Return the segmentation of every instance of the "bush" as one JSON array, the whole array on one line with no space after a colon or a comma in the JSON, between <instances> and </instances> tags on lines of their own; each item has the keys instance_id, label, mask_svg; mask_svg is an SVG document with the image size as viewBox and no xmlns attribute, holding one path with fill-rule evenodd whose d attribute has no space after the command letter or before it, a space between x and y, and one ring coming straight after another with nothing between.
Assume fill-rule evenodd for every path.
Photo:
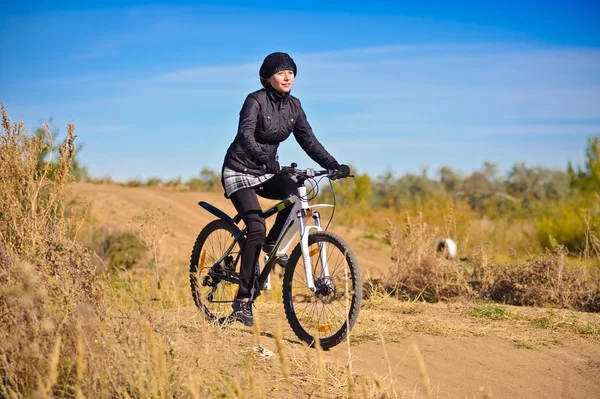
<instances>
[{"instance_id":1,"label":"bush","mask_svg":"<svg viewBox=\"0 0 600 399\"><path fill-rule=\"evenodd\" d=\"M416 219L406 215L404 228L401 234L397 234L395 228L390 224L386 238L391 247L391 258L392 262L391 277L387 282L374 282L376 286L382 286L388 292L399 298L408 299L421 299L431 302L456 298L468 298L491 299L495 301L515 305L540 306L547 305L600 313L600 264L596 265L583 261L575 261L567 257L568 251L561 246L538 257L511 265L499 265L481 248L472 257L464 257L457 261L447 260L435 252L438 230L424 223L420 214ZM600 261L600 240L593 238L592 249Z\"/></svg>"},{"instance_id":2,"label":"bush","mask_svg":"<svg viewBox=\"0 0 600 399\"><path fill-rule=\"evenodd\" d=\"M594 312L600 312L600 274L597 270L588 268L581 264L569 264L564 248L560 248L553 252L548 252L542 256L514 266L498 269L498 274L488 292L481 293L496 301L514 305L539 306L549 305Z\"/></svg>"},{"instance_id":3,"label":"bush","mask_svg":"<svg viewBox=\"0 0 600 399\"><path fill-rule=\"evenodd\" d=\"M106 177L96 178L91 178L90 177L89 182L96 184L112 184L114 183L113 179L109 176L104 176Z\"/></svg>"},{"instance_id":4,"label":"bush","mask_svg":"<svg viewBox=\"0 0 600 399\"><path fill-rule=\"evenodd\" d=\"M163 185L163 183L161 179L156 177L151 177L153 178L149 178L145 183L146 186L153 187L158 187Z\"/></svg>"},{"instance_id":5,"label":"bush","mask_svg":"<svg viewBox=\"0 0 600 399\"><path fill-rule=\"evenodd\" d=\"M138 187L143 186L143 182L139 179L132 179L134 180L130 180L125 183L125 186L130 187Z\"/></svg>"},{"instance_id":6,"label":"bush","mask_svg":"<svg viewBox=\"0 0 600 399\"><path fill-rule=\"evenodd\" d=\"M186 181L186 185L192 190L205 191L215 191L222 190L221 177L219 173L211 169L204 167L200 172L199 177L193 177Z\"/></svg>"},{"instance_id":7,"label":"bush","mask_svg":"<svg viewBox=\"0 0 600 399\"><path fill-rule=\"evenodd\" d=\"M148 250L132 232L122 231L109 232L106 228L102 227L95 230L93 240L96 244L91 248L102 259L106 266L110 271L127 270L139 263L141 259Z\"/></svg>"},{"instance_id":8,"label":"bush","mask_svg":"<svg viewBox=\"0 0 600 399\"><path fill-rule=\"evenodd\" d=\"M537 236L538 240L543 247L551 249L555 247L557 243L564 246L570 252L574 254L579 254L589 248L589 239L590 233L600 237L600 198L596 195L592 195L588 197L583 197L565 202L558 202L545 207L545 211L539 222L537 222Z\"/></svg>"}]
</instances>

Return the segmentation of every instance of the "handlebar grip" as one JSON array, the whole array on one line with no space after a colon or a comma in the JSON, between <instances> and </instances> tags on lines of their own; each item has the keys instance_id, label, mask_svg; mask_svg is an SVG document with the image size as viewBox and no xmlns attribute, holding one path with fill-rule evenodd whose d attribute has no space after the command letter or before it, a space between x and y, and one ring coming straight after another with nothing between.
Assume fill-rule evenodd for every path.
<instances>
[{"instance_id":1,"label":"handlebar grip","mask_svg":"<svg viewBox=\"0 0 600 399\"><path fill-rule=\"evenodd\" d=\"M350 177L354 178L355 176L352 174L347 174L349 175L342 174L339 170L335 169L329 171L329 176L331 180L337 180Z\"/></svg>"},{"instance_id":2,"label":"handlebar grip","mask_svg":"<svg viewBox=\"0 0 600 399\"><path fill-rule=\"evenodd\" d=\"M282 174L294 173L296 170L294 166L290 166L292 167L282 167L278 174Z\"/></svg>"}]
</instances>

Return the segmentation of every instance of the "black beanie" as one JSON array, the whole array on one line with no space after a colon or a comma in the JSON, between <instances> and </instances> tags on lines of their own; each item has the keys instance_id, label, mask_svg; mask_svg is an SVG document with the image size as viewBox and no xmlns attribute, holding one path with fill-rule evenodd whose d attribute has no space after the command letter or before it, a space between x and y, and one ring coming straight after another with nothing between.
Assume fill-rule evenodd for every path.
<instances>
[{"instance_id":1,"label":"black beanie","mask_svg":"<svg viewBox=\"0 0 600 399\"><path fill-rule=\"evenodd\" d=\"M295 63L291 57L287 54L282 52L276 52L268 55L264 60L260 68L259 73L261 81L265 81L278 72L286 70L290 70L294 72L295 77L297 73L297 68Z\"/></svg>"}]
</instances>

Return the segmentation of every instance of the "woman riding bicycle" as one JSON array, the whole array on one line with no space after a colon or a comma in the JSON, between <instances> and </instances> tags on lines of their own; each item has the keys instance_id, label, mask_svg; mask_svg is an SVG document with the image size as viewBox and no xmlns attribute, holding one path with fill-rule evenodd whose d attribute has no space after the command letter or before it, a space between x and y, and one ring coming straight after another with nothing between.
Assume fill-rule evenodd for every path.
<instances>
[{"instance_id":1,"label":"woman riding bicycle","mask_svg":"<svg viewBox=\"0 0 600 399\"><path fill-rule=\"evenodd\" d=\"M222 173L222 182L226 197L230 199L248 229L246 242L241 255L240 282L237 297L233 304L233 316L247 326L253 325L252 302L252 293L254 270L262 247L269 254L291 210L291 206L278 213L274 224L265 239L266 229L257 194L264 198L281 200L296 192L297 185L291 178L275 174L280 170L277 153L278 145L288 138L292 132L303 150L324 169L337 170L342 175L350 175L350 168L346 165L340 165L325 149L315 136L298 99L289 94L298 70L292 58L286 53L277 52L268 55L264 60L259 71L261 84L264 88L248 95L241 110L237 135L226 152Z\"/></svg>"}]
</instances>

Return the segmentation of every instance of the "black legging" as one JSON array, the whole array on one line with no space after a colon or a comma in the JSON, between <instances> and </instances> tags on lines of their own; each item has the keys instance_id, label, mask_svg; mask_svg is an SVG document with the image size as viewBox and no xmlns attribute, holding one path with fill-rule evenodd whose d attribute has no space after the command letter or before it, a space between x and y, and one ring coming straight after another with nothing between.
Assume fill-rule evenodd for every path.
<instances>
[{"instance_id":1,"label":"black legging","mask_svg":"<svg viewBox=\"0 0 600 399\"><path fill-rule=\"evenodd\" d=\"M258 187L238 190L229 197L237 211L241 216L248 230L245 246L242 250L241 259L240 282L238 298L250 298L253 283L254 267L258 260L261 248L265 240L266 227L264 219L261 215L261 208L259 204L257 194L264 198L277 200L281 200L292 194L297 192L297 183L287 176L274 176ZM275 243L292 208L289 206L277 214L275 222L266 239L267 244Z\"/></svg>"}]
</instances>

